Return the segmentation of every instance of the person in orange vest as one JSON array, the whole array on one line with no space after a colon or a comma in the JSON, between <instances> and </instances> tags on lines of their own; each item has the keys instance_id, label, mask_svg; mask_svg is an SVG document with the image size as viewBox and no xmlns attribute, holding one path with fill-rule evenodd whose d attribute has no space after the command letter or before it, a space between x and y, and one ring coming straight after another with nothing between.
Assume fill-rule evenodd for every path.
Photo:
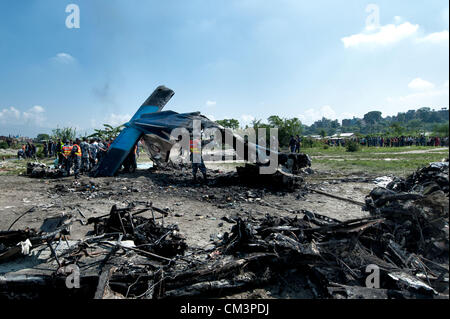
<instances>
[{"instance_id":1,"label":"person in orange vest","mask_svg":"<svg viewBox=\"0 0 450 319\"><path fill-rule=\"evenodd\" d=\"M207 180L206 169L206 167L203 160L201 152L201 146L202 142L201 139L196 138L195 140L191 135L190 144L190 157L192 164L193 181L196 182L197 180L196 176L199 169L202 173L205 181Z\"/></svg>"},{"instance_id":2,"label":"person in orange vest","mask_svg":"<svg viewBox=\"0 0 450 319\"><path fill-rule=\"evenodd\" d=\"M65 139L64 144L62 147L62 154L64 162L63 165L67 176L70 176L70 170L72 165L71 160L71 158L72 146L70 145L68 140L66 140Z\"/></svg>"},{"instance_id":3,"label":"person in orange vest","mask_svg":"<svg viewBox=\"0 0 450 319\"><path fill-rule=\"evenodd\" d=\"M80 140L77 138L75 142L72 147L71 154L71 158L73 163L74 169L74 173L75 179L78 179L79 175L79 172L81 164L82 152L80 144Z\"/></svg>"}]
</instances>

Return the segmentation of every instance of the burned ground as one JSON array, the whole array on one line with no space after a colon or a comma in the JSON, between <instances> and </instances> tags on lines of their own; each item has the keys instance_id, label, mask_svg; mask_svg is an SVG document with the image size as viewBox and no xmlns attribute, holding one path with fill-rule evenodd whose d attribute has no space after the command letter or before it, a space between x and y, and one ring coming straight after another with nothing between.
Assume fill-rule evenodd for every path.
<instances>
[{"instance_id":1,"label":"burned ground","mask_svg":"<svg viewBox=\"0 0 450 319\"><path fill-rule=\"evenodd\" d=\"M391 277L388 289L378 291L376 295L362 287L363 268L347 252L360 249L359 259L368 258L367 246L383 256L386 250L399 248L384 239L382 235L391 226L377 226L384 217L371 202L365 203L367 197L375 187L374 181L377 176L360 174L347 176L325 171L303 176L302 186L292 191L282 191L261 185L242 185L235 174L213 171L207 183L192 184L190 173L177 170L164 170L156 172L145 171L113 177L92 179L85 176L76 181L72 178L33 179L23 176L3 176L0 187L4 190L0 197L1 229L6 231L13 223L12 230L31 228L39 230L45 219L53 216L70 215L74 221L71 225L69 240L82 240L90 236L101 235L107 225L107 220L99 222L101 216L109 215L113 205L124 211L143 211L128 225L116 224L114 231L128 235L131 227L154 222L179 240L178 257L185 248L184 258L177 257L178 264L164 269L178 280L165 280L163 297L194 296L213 292L220 297L249 298L317 298L364 296L368 298L407 297L406 293L400 294ZM345 241L356 237L344 235L341 242L333 233L352 228L370 229L356 246ZM119 292L127 296L122 286L128 281L115 278L103 297ZM129 251L117 257L111 266L120 269L120 260L142 258ZM317 252L330 263L330 269L307 266L317 262ZM145 286L135 284L136 290L128 296L137 297L146 292ZM403 269L407 259L392 261L392 269ZM145 250L167 258L171 257L167 250ZM206 260L215 270L215 275L201 267ZM339 259L338 267L350 267L350 272L332 271ZM448 241L439 243L437 249L448 247ZM397 282L404 280L404 273L397 273ZM430 296L426 294L410 293L409 297ZM95 289L100 273L96 278L90 278ZM158 258L154 259L152 268L157 269ZM311 254L309 264L302 259ZM155 271L152 275L153 282L159 275ZM378 265L387 262L377 257ZM321 230L306 230L312 227L325 229ZM322 246L316 251L314 247L317 243ZM400 179L398 185L408 184ZM277 257L272 256L274 251L279 252ZM145 208L154 207L159 212ZM384 273L383 281L389 281ZM327 245L334 242L331 250ZM132 273L132 269L121 269ZM330 234L326 227L333 229ZM125 236L123 240L132 239ZM374 242L380 243L376 248Z\"/></svg>"}]
</instances>

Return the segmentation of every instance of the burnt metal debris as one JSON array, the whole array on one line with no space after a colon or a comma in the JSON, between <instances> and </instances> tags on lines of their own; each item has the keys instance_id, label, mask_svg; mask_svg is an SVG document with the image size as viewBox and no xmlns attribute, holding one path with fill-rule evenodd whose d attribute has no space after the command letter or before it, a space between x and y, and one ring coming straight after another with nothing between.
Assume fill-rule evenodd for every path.
<instances>
[{"instance_id":1,"label":"burnt metal debris","mask_svg":"<svg viewBox=\"0 0 450 319\"><path fill-rule=\"evenodd\" d=\"M448 242L448 163L435 163L419 170L405 179L396 179L385 188L376 187L367 197L364 209L368 210L372 216L344 221L338 220L305 210L300 210L295 217L275 217L267 214L264 218L232 216L225 216L222 221L233 224L232 228L209 246L202 248L188 246L179 226L166 223L168 211L146 202L132 203L122 208L113 205L109 213L86 220L82 212L53 218L45 221L39 232L32 230L23 230L0 232L0 297L9 298L65 297L88 298L112 298L161 299L185 297L218 297L276 284L288 274L297 278L303 283L300 288L312 298L374 298L378 299L401 298L448 298L449 277ZM93 226L92 234L74 242L68 236L70 225L78 221ZM67 276L73 273L74 266L79 269L80 289L67 289ZM373 283L370 276L375 268L380 273ZM247 194L247 198L257 198L259 189ZM20 266L31 260L36 262L28 267ZM47 257L36 263L37 256L46 255Z\"/></svg>"},{"instance_id":2,"label":"burnt metal debris","mask_svg":"<svg viewBox=\"0 0 450 319\"><path fill-rule=\"evenodd\" d=\"M63 170L56 168L49 167L49 166L43 163L35 162L30 162L28 163L27 164L27 168L26 175L32 178L59 178L64 176Z\"/></svg>"}]
</instances>

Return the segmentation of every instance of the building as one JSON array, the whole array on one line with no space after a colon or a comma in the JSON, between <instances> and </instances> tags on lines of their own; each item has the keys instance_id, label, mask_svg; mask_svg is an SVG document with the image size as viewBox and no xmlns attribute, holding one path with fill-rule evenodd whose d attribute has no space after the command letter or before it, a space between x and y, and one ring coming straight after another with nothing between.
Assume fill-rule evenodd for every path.
<instances>
[{"instance_id":1,"label":"building","mask_svg":"<svg viewBox=\"0 0 450 319\"><path fill-rule=\"evenodd\" d=\"M349 139L356 138L356 135L353 133L342 133L338 134L335 134L330 137L330 139Z\"/></svg>"}]
</instances>

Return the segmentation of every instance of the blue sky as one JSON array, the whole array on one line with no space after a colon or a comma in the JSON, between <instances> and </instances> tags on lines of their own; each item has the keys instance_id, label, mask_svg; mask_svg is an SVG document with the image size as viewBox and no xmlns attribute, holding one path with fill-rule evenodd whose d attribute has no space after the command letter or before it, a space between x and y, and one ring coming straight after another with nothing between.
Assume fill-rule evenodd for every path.
<instances>
[{"instance_id":1,"label":"blue sky","mask_svg":"<svg viewBox=\"0 0 450 319\"><path fill-rule=\"evenodd\" d=\"M283 117L298 117L307 125L323 117L343 119L362 115L372 110L379 110L388 115L424 106L435 108L448 107L449 102L449 17L448 0L415 1L405 0L376 1L218 0L161 1L126 0L1 0L0 5L0 134L18 134L32 136L41 132L50 132L53 127L75 126L81 134L105 123L116 125L128 120L156 86L163 84L173 89L176 94L165 108L180 112L199 111L213 119L236 118L243 123L277 114ZM66 28L66 6L72 3L78 5L80 12L80 29ZM374 11L366 11L368 4L376 4L379 14L379 24L367 27L367 19Z\"/></svg>"}]
</instances>

